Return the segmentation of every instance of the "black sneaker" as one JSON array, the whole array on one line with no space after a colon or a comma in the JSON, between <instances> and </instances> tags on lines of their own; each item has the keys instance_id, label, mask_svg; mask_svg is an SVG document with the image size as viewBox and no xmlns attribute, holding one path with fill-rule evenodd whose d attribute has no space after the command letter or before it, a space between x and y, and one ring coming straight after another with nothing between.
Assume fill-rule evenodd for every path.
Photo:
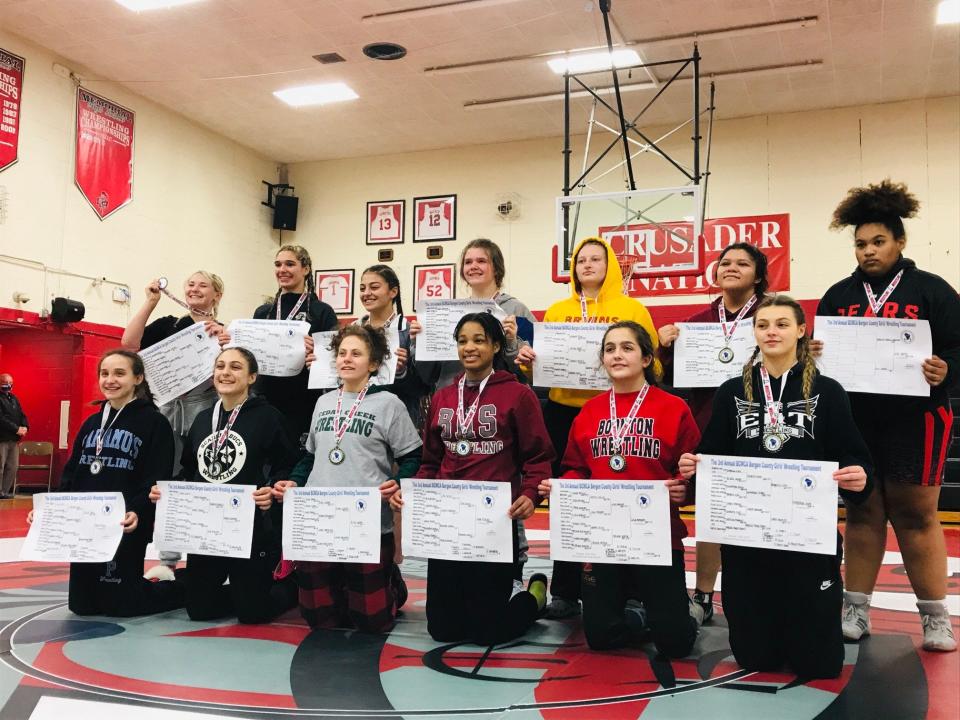
<instances>
[{"instance_id":1,"label":"black sneaker","mask_svg":"<svg viewBox=\"0 0 960 720\"><path fill-rule=\"evenodd\" d=\"M692 602L703 608L703 614L702 623L708 623L714 614L713 600L712 602L713 592L705 593L696 589L692 597Z\"/></svg>"}]
</instances>

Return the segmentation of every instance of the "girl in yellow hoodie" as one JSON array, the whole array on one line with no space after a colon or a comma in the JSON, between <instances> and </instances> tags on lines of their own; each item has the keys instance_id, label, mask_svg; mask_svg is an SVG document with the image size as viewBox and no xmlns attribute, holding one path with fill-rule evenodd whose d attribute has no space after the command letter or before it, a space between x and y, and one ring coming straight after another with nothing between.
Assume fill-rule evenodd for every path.
<instances>
[{"instance_id":1,"label":"girl in yellow hoodie","mask_svg":"<svg viewBox=\"0 0 960 720\"><path fill-rule=\"evenodd\" d=\"M584 238L576 247L571 260L570 293L568 297L551 305L545 313L543 321L568 323L585 322L609 324L626 320L635 321L645 328L653 341L655 351L657 344L657 333L650 314L643 304L623 293L623 277L616 257L610 245L599 237ZM543 416L551 441L557 453L552 475L559 478L570 429L576 416L587 401L601 391L551 388ZM554 562L551 589L552 600L547 609L547 616L556 619L579 614L581 564L569 562ZM532 347L526 346L519 350L516 362L528 366L535 360L535 354ZM655 369L659 376L659 363Z\"/></svg>"}]
</instances>

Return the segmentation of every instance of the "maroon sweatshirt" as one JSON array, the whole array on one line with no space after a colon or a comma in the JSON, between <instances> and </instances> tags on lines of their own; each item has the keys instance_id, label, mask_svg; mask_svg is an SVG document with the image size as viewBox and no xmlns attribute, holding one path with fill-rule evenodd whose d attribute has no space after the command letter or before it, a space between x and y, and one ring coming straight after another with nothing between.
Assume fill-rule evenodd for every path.
<instances>
[{"instance_id":1,"label":"maroon sweatshirt","mask_svg":"<svg viewBox=\"0 0 960 720\"><path fill-rule=\"evenodd\" d=\"M508 482L512 485L512 500L524 494L536 504L539 500L537 487L541 480L549 478L555 453L546 430L538 398L529 387L518 382L514 374L507 371L496 371L486 384L477 411L465 436L471 443L471 453L465 456L456 455L458 390L460 375L450 385L439 390L432 397L429 421L425 429L422 461L416 477L430 479L473 480ZM468 411L477 396L478 386L467 384L464 390L464 412Z\"/></svg>"}]
</instances>

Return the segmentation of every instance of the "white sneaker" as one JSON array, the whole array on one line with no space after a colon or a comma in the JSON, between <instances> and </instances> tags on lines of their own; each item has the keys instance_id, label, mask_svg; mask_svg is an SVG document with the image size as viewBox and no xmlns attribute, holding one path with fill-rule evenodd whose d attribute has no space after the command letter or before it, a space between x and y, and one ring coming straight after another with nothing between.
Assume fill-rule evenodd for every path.
<instances>
[{"instance_id":1,"label":"white sneaker","mask_svg":"<svg viewBox=\"0 0 960 720\"><path fill-rule=\"evenodd\" d=\"M869 615L869 609L870 607L868 603L857 604L844 601L842 615L842 631L843 637L847 640L856 641L871 633L871 625Z\"/></svg>"},{"instance_id":2,"label":"white sneaker","mask_svg":"<svg viewBox=\"0 0 960 720\"><path fill-rule=\"evenodd\" d=\"M165 581L173 581L175 578L174 570L169 566L161 563L154 566L145 573L143 577L148 580Z\"/></svg>"},{"instance_id":3,"label":"white sneaker","mask_svg":"<svg viewBox=\"0 0 960 720\"><path fill-rule=\"evenodd\" d=\"M951 652L957 650L957 643L952 630L949 615L943 615L921 614L924 636L923 649L930 651Z\"/></svg>"}]
</instances>

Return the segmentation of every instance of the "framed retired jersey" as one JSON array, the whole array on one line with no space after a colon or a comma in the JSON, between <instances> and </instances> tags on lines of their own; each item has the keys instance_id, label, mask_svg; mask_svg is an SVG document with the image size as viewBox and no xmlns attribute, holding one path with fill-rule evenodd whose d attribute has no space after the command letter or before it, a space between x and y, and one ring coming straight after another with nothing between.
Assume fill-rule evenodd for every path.
<instances>
[{"instance_id":1,"label":"framed retired jersey","mask_svg":"<svg viewBox=\"0 0 960 720\"><path fill-rule=\"evenodd\" d=\"M415 265L414 270L414 310L417 309L421 299L433 300L438 299L453 299L456 295L455 281L456 273L456 264L437 264L435 265Z\"/></svg>"},{"instance_id":2,"label":"framed retired jersey","mask_svg":"<svg viewBox=\"0 0 960 720\"><path fill-rule=\"evenodd\" d=\"M414 242L424 242L442 240L454 240L456 236L456 195L450 195L419 197L414 198L414 233L413 238Z\"/></svg>"},{"instance_id":3,"label":"framed retired jersey","mask_svg":"<svg viewBox=\"0 0 960 720\"><path fill-rule=\"evenodd\" d=\"M375 201L366 203L366 245L383 244L399 244L404 243L405 200L394 200L392 201Z\"/></svg>"},{"instance_id":4,"label":"framed retired jersey","mask_svg":"<svg viewBox=\"0 0 960 720\"><path fill-rule=\"evenodd\" d=\"M352 269L336 269L332 270L317 270L315 274L316 293L320 300L330 305L336 314L352 314L353 308L354 276L356 272Z\"/></svg>"}]
</instances>

